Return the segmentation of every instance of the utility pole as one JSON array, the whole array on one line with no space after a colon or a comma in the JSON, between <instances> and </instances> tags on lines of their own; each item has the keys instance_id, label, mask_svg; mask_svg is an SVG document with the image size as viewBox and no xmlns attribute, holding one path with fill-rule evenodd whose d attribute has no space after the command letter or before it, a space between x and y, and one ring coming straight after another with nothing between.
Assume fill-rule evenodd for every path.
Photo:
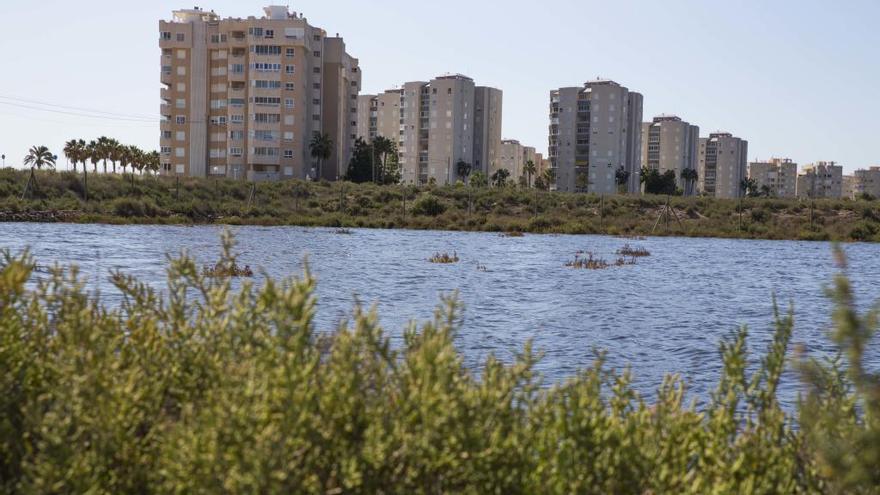
<instances>
[{"instance_id":1,"label":"utility pole","mask_svg":"<svg viewBox=\"0 0 880 495\"><path fill-rule=\"evenodd\" d=\"M450 185L450 175L451 161L451 157L447 157L447 180L446 185Z\"/></svg>"}]
</instances>

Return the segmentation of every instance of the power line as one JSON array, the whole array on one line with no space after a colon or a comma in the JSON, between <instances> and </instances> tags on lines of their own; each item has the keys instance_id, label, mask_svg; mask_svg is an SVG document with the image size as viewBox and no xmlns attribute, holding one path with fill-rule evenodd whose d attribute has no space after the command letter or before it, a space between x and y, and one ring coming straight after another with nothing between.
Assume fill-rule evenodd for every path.
<instances>
[{"instance_id":1,"label":"power line","mask_svg":"<svg viewBox=\"0 0 880 495\"><path fill-rule=\"evenodd\" d=\"M152 119L155 117L146 115L134 114L126 114L86 108L62 105L35 100L32 100L0 95L0 99L8 100L21 103L25 103L58 108L69 110L72 110L97 114L101 114L125 118L133 118Z\"/></svg>"},{"instance_id":2,"label":"power line","mask_svg":"<svg viewBox=\"0 0 880 495\"><path fill-rule=\"evenodd\" d=\"M96 115L91 115L83 113L51 109L4 101L0 101L0 105L4 105L39 111L60 114L69 115L86 118L100 119L107 120L125 122L143 122L141 123L153 122L158 123L159 119L129 118L116 117Z\"/></svg>"}]
</instances>

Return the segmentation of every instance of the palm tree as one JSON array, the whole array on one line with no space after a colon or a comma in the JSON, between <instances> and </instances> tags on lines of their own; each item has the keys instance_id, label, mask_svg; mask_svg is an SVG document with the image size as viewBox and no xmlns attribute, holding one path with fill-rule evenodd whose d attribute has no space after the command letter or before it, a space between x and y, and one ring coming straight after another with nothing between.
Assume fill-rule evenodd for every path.
<instances>
[{"instance_id":1,"label":"palm tree","mask_svg":"<svg viewBox=\"0 0 880 495\"><path fill-rule=\"evenodd\" d=\"M97 174L97 165L100 161L102 157L99 146L97 141L93 140L87 144L86 149L86 156L93 166L93 172Z\"/></svg>"},{"instance_id":2,"label":"palm tree","mask_svg":"<svg viewBox=\"0 0 880 495\"><path fill-rule=\"evenodd\" d=\"M506 183L511 173L506 169L497 169L492 175L491 178L494 187L503 187Z\"/></svg>"},{"instance_id":3,"label":"palm tree","mask_svg":"<svg viewBox=\"0 0 880 495\"><path fill-rule=\"evenodd\" d=\"M135 170L142 172L145 166L145 154L143 150L134 145L126 146L127 150L126 152L128 156L129 164L132 168L131 177L132 188L134 185L134 180Z\"/></svg>"},{"instance_id":4,"label":"palm tree","mask_svg":"<svg viewBox=\"0 0 880 495\"><path fill-rule=\"evenodd\" d=\"M481 187L486 187L488 184L488 180L486 176L483 172L478 170L472 174L469 178L469 184L474 187L480 188Z\"/></svg>"},{"instance_id":5,"label":"palm tree","mask_svg":"<svg viewBox=\"0 0 880 495\"><path fill-rule=\"evenodd\" d=\"M687 168L681 171L681 177L685 183L685 195L693 195L694 191L694 185L698 179L698 173L695 169Z\"/></svg>"},{"instance_id":6,"label":"palm tree","mask_svg":"<svg viewBox=\"0 0 880 495\"><path fill-rule=\"evenodd\" d=\"M615 180L618 187L618 191L621 192L621 191L626 192L626 184L628 183L631 173L627 170L621 165L615 172Z\"/></svg>"},{"instance_id":7,"label":"palm tree","mask_svg":"<svg viewBox=\"0 0 880 495\"><path fill-rule=\"evenodd\" d=\"M466 182L471 173L472 168L471 164L468 163L463 160L459 160L456 165L456 172L457 176L464 179Z\"/></svg>"},{"instance_id":8,"label":"palm tree","mask_svg":"<svg viewBox=\"0 0 880 495\"><path fill-rule=\"evenodd\" d=\"M527 181L527 185L530 189L532 186L532 176L537 173L537 169L535 164L533 160L528 160L524 166L524 170L526 173L528 178Z\"/></svg>"},{"instance_id":9,"label":"palm tree","mask_svg":"<svg viewBox=\"0 0 880 495\"><path fill-rule=\"evenodd\" d=\"M158 174L161 164L161 158L159 152L154 150L146 154L144 158L145 164L145 169L154 173L154 174Z\"/></svg>"},{"instance_id":10,"label":"palm tree","mask_svg":"<svg viewBox=\"0 0 880 495\"><path fill-rule=\"evenodd\" d=\"M322 166L323 162L331 157L332 153L333 142L329 135L325 133L316 133L313 136L309 146L310 148L311 157L317 159L317 167L316 174L319 181L323 177L323 173Z\"/></svg>"},{"instance_id":11,"label":"palm tree","mask_svg":"<svg viewBox=\"0 0 880 495\"><path fill-rule=\"evenodd\" d=\"M24 165L30 165L30 175L21 199L23 200L30 189L32 183L36 186L35 170L43 169L42 167L54 168L57 158L46 146L32 146L24 160Z\"/></svg>"},{"instance_id":12,"label":"palm tree","mask_svg":"<svg viewBox=\"0 0 880 495\"><path fill-rule=\"evenodd\" d=\"M543 180L545 183L548 191L552 185L555 184L555 174L554 169L550 168L546 168L542 175Z\"/></svg>"},{"instance_id":13,"label":"palm tree","mask_svg":"<svg viewBox=\"0 0 880 495\"><path fill-rule=\"evenodd\" d=\"M112 140L104 136L100 136L96 142L95 151L99 159L103 164L103 171L106 175L107 171L107 160L110 159L112 146Z\"/></svg>"},{"instance_id":14,"label":"palm tree","mask_svg":"<svg viewBox=\"0 0 880 495\"><path fill-rule=\"evenodd\" d=\"M122 145L115 139L109 139L108 157L111 162L112 166L112 170L115 175L116 171L117 162L123 161L123 156L126 150L126 146Z\"/></svg>"},{"instance_id":15,"label":"palm tree","mask_svg":"<svg viewBox=\"0 0 880 495\"><path fill-rule=\"evenodd\" d=\"M82 147L84 147L84 142L80 140L73 139L66 142L62 151L69 161L73 163L73 170L75 174L77 171L77 164L80 159L82 151ZM79 143L83 143L82 145Z\"/></svg>"},{"instance_id":16,"label":"palm tree","mask_svg":"<svg viewBox=\"0 0 880 495\"><path fill-rule=\"evenodd\" d=\"M379 183L384 183L387 160L388 155L396 150L396 146L393 141L382 136L378 136L373 139L372 146L374 155L380 157L379 166L379 170L373 170L374 182L378 180Z\"/></svg>"}]
</instances>

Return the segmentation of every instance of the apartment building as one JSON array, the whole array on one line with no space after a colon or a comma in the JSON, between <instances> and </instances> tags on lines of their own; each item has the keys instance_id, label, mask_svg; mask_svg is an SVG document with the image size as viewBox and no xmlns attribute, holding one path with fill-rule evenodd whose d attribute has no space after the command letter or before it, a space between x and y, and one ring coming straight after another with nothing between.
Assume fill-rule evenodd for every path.
<instances>
[{"instance_id":1,"label":"apartment building","mask_svg":"<svg viewBox=\"0 0 880 495\"><path fill-rule=\"evenodd\" d=\"M682 172L687 169L697 170L698 162L697 158L699 143L699 127L691 124L674 115L662 115L654 118L652 122L642 124L642 136L641 159L642 166L651 169L658 170L661 174L670 171L675 173L678 188L688 194L694 193L692 185L682 178Z\"/></svg>"},{"instance_id":2,"label":"apartment building","mask_svg":"<svg viewBox=\"0 0 880 495\"><path fill-rule=\"evenodd\" d=\"M772 158L767 161L750 162L748 170L748 177L755 180L759 190L767 190L771 196L782 198L792 198L796 197L797 174L797 164L790 159L786 158Z\"/></svg>"},{"instance_id":3,"label":"apartment building","mask_svg":"<svg viewBox=\"0 0 880 495\"><path fill-rule=\"evenodd\" d=\"M392 140L400 146L400 130L402 118L403 90L389 90L377 95L359 95L358 100L357 125L357 135L370 143L375 137L380 136Z\"/></svg>"},{"instance_id":4,"label":"apartment building","mask_svg":"<svg viewBox=\"0 0 880 495\"><path fill-rule=\"evenodd\" d=\"M161 130L160 141L163 175L220 176L251 180L316 177L334 180L345 173L356 133L357 99L362 79L357 59L348 54L342 37L328 37L324 30L310 25L304 17L282 6L265 7L263 17L225 18L198 8L174 11L172 21L159 21L161 57ZM331 157L321 163L312 158L309 144L313 135L326 132L332 143Z\"/></svg>"},{"instance_id":5,"label":"apartment building","mask_svg":"<svg viewBox=\"0 0 880 495\"><path fill-rule=\"evenodd\" d=\"M517 140L512 140L508 139L501 142L501 152L499 161L492 173L499 169L506 169L510 174L510 179L517 180L524 172L524 146Z\"/></svg>"},{"instance_id":6,"label":"apartment building","mask_svg":"<svg viewBox=\"0 0 880 495\"><path fill-rule=\"evenodd\" d=\"M471 172L480 171L488 175L494 172L501 155L502 91L494 88L476 86L471 78L458 74L439 76L427 82L421 81L406 82L400 90L387 91L380 95L363 95L358 106L358 135L369 140L379 135L397 141L403 183L424 184L432 179L439 184L455 183L459 179L457 163L464 162L471 165Z\"/></svg>"},{"instance_id":7,"label":"apartment building","mask_svg":"<svg viewBox=\"0 0 880 495\"><path fill-rule=\"evenodd\" d=\"M842 175L842 197L846 199L854 199L858 196L857 189L857 178L853 175Z\"/></svg>"},{"instance_id":8,"label":"apartment building","mask_svg":"<svg viewBox=\"0 0 880 495\"><path fill-rule=\"evenodd\" d=\"M699 143L698 166L698 187L701 194L719 198L737 198L744 194L741 184L747 175L747 165L748 142L729 133L720 132L710 134L709 138L701 138Z\"/></svg>"},{"instance_id":9,"label":"apartment building","mask_svg":"<svg viewBox=\"0 0 880 495\"><path fill-rule=\"evenodd\" d=\"M862 169L854 171L854 191L855 195L867 194L875 198L880 198L880 166L874 166L867 169Z\"/></svg>"},{"instance_id":10,"label":"apartment building","mask_svg":"<svg viewBox=\"0 0 880 495\"><path fill-rule=\"evenodd\" d=\"M836 162L827 162L821 161L803 167L802 172L797 179L796 193L798 198L841 198L843 194L843 167L836 164Z\"/></svg>"},{"instance_id":11,"label":"apartment building","mask_svg":"<svg viewBox=\"0 0 880 495\"><path fill-rule=\"evenodd\" d=\"M616 174L619 167L630 172L626 189L633 194L640 188L642 112L643 98L641 94L633 92L612 80L600 80L587 82L581 87L568 87L550 91L549 159L551 168L554 172L555 184L550 187L561 191L612 194L617 193Z\"/></svg>"}]
</instances>

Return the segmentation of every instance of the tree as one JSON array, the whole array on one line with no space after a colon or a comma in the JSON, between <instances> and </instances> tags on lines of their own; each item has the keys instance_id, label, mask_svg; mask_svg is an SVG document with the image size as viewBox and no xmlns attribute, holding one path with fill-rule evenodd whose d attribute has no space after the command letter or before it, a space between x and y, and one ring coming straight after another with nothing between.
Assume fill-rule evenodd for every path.
<instances>
[{"instance_id":1,"label":"tree","mask_svg":"<svg viewBox=\"0 0 880 495\"><path fill-rule=\"evenodd\" d=\"M759 190L757 185L757 181L753 178L745 178L740 183L740 188L746 197L754 197L759 195Z\"/></svg>"},{"instance_id":2,"label":"tree","mask_svg":"<svg viewBox=\"0 0 880 495\"><path fill-rule=\"evenodd\" d=\"M110 138L108 146L108 155L107 155L111 162L113 174L117 174L116 169L117 163L122 162L126 151L126 146L122 145L115 139Z\"/></svg>"},{"instance_id":3,"label":"tree","mask_svg":"<svg viewBox=\"0 0 880 495\"><path fill-rule=\"evenodd\" d=\"M684 182L685 186L685 195L689 196L695 194L695 185L698 179L698 174L697 170L690 168L682 170L681 177Z\"/></svg>"},{"instance_id":4,"label":"tree","mask_svg":"<svg viewBox=\"0 0 880 495\"><path fill-rule=\"evenodd\" d=\"M461 159L456 163L456 173L457 177L464 179L465 182L467 182L469 176L470 176L472 168L471 164L468 163Z\"/></svg>"},{"instance_id":5,"label":"tree","mask_svg":"<svg viewBox=\"0 0 880 495\"><path fill-rule=\"evenodd\" d=\"M86 154L89 160L93 166L93 172L97 174L97 164L101 161L102 157L100 146L96 140L93 140L88 143L86 150L87 150Z\"/></svg>"},{"instance_id":6,"label":"tree","mask_svg":"<svg viewBox=\"0 0 880 495\"><path fill-rule=\"evenodd\" d=\"M645 194L674 195L677 191L677 186L675 172L671 170L668 170L662 174L656 169L643 167L640 180L645 184Z\"/></svg>"},{"instance_id":7,"label":"tree","mask_svg":"<svg viewBox=\"0 0 880 495\"><path fill-rule=\"evenodd\" d=\"M476 171L471 174L469 178L469 184L474 187L488 187L488 181L486 175L481 171Z\"/></svg>"},{"instance_id":8,"label":"tree","mask_svg":"<svg viewBox=\"0 0 880 495\"><path fill-rule=\"evenodd\" d=\"M145 155L145 168L154 174L158 174L161 164L161 157L158 151L154 150Z\"/></svg>"},{"instance_id":9,"label":"tree","mask_svg":"<svg viewBox=\"0 0 880 495\"><path fill-rule=\"evenodd\" d=\"M549 188L548 187L542 176L537 176L534 181L534 188L538 189L539 190L546 190Z\"/></svg>"},{"instance_id":10,"label":"tree","mask_svg":"<svg viewBox=\"0 0 880 495\"><path fill-rule=\"evenodd\" d=\"M372 150L377 160L374 160L373 181L375 182L384 183L385 171L387 163L388 156L397 153L397 148L395 143L389 139L383 136L376 136L372 142Z\"/></svg>"},{"instance_id":11,"label":"tree","mask_svg":"<svg viewBox=\"0 0 880 495\"><path fill-rule=\"evenodd\" d=\"M510 172L506 169L501 168L497 170L493 173L491 177L492 183L494 187L503 187L507 181L510 176Z\"/></svg>"},{"instance_id":12,"label":"tree","mask_svg":"<svg viewBox=\"0 0 880 495\"><path fill-rule=\"evenodd\" d=\"M628 182L631 175L631 172L627 170L621 165L618 168L615 173L615 181L617 185L619 192L624 192L627 190L626 186Z\"/></svg>"},{"instance_id":13,"label":"tree","mask_svg":"<svg viewBox=\"0 0 880 495\"><path fill-rule=\"evenodd\" d=\"M760 187L760 195L764 196L765 197L769 197L773 196L773 192L770 186L765 184Z\"/></svg>"},{"instance_id":14,"label":"tree","mask_svg":"<svg viewBox=\"0 0 880 495\"><path fill-rule=\"evenodd\" d=\"M587 170L576 170L575 175L576 173L575 182L576 190L582 192L587 192L590 183Z\"/></svg>"},{"instance_id":15,"label":"tree","mask_svg":"<svg viewBox=\"0 0 880 495\"><path fill-rule=\"evenodd\" d=\"M348 167L346 175L346 180L357 183L364 183L373 180L374 174L372 159L373 155L372 146L363 139L358 137L355 142L354 149Z\"/></svg>"},{"instance_id":16,"label":"tree","mask_svg":"<svg viewBox=\"0 0 880 495\"><path fill-rule=\"evenodd\" d=\"M524 171L527 175L527 186L532 188L532 176L537 173L537 169L535 164L533 160L528 160L524 166Z\"/></svg>"},{"instance_id":17,"label":"tree","mask_svg":"<svg viewBox=\"0 0 880 495\"><path fill-rule=\"evenodd\" d=\"M54 168L57 159L46 146L32 146L24 160L24 165L30 166L30 175L24 191L22 195L22 200L26 196L32 185L36 186L35 168L37 171L43 167Z\"/></svg>"},{"instance_id":18,"label":"tree","mask_svg":"<svg viewBox=\"0 0 880 495\"><path fill-rule=\"evenodd\" d=\"M95 152L100 161L102 161L103 165L103 170L106 175L107 171L107 160L110 159L112 146L112 140L104 136L100 136L95 143Z\"/></svg>"},{"instance_id":19,"label":"tree","mask_svg":"<svg viewBox=\"0 0 880 495\"><path fill-rule=\"evenodd\" d=\"M315 132L309 145L311 157L317 160L316 178L319 180L323 178L323 171L322 166L324 162L332 156L333 141L328 134Z\"/></svg>"},{"instance_id":20,"label":"tree","mask_svg":"<svg viewBox=\"0 0 880 495\"><path fill-rule=\"evenodd\" d=\"M63 152L67 159L73 164L74 172L75 174L77 171L77 163L80 158L81 149L79 146L80 141L73 139L66 142L63 148Z\"/></svg>"},{"instance_id":21,"label":"tree","mask_svg":"<svg viewBox=\"0 0 880 495\"><path fill-rule=\"evenodd\" d=\"M551 168L548 168L543 171L542 175L542 179L546 188L546 190L550 190L551 187L556 184L556 177L555 170Z\"/></svg>"}]
</instances>

